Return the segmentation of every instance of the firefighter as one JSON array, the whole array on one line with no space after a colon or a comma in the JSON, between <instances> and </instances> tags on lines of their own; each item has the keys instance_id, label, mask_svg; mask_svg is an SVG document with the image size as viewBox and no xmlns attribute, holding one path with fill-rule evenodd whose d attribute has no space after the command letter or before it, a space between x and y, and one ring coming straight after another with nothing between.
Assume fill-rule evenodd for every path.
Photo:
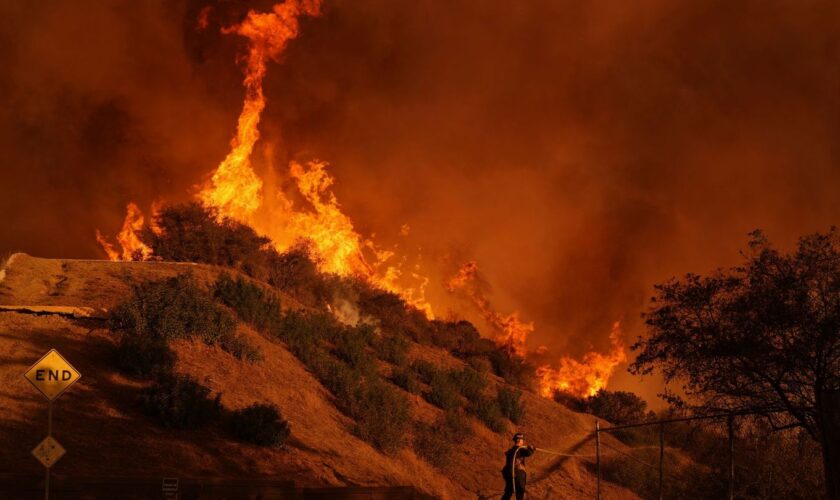
<instances>
[{"instance_id":1,"label":"firefighter","mask_svg":"<svg viewBox=\"0 0 840 500\"><path fill-rule=\"evenodd\" d=\"M536 449L532 446L526 446L524 433L516 433L513 437L514 445L505 453L506 459L505 465L501 472L505 482L505 489L501 500L510 500L514 495L517 500L524 500L526 484L525 457L531 456Z\"/></svg>"}]
</instances>

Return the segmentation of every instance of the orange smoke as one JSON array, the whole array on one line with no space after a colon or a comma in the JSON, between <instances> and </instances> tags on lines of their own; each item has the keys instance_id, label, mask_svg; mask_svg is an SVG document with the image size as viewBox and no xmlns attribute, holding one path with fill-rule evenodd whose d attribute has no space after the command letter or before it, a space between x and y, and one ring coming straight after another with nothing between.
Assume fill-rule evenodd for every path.
<instances>
[{"instance_id":1,"label":"orange smoke","mask_svg":"<svg viewBox=\"0 0 840 500\"><path fill-rule=\"evenodd\" d=\"M477 262L471 261L463 265L458 272L446 285L447 290L451 292L462 291L470 298L486 321L496 332L496 341L505 346L519 356L523 356L527 353L526 344L527 337L535 330L533 322L525 323L520 320L517 312L506 315L496 311L487 298L477 285L478 267Z\"/></svg>"},{"instance_id":2,"label":"orange smoke","mask_svg":"<svg viewBox=\"0 0 840 500\"><path fill-rule=\"evenodd\" d=\"M587 397L595 395L598 391L605 388L609 379L616 367L627 359L619 322L615 322L610 334L611 350L608 354L603 354L593 351L586 353L580 361L565 357L560 359L556 366L545 365L538 368L537 373L540 383L540 391L543 396L550 398L558 391L568 393L578 397Z\"/></svg>"},{"instance_id":3,"label":"orange smoke","mask_svg":"<svg viewBox=\"0 0 840 500\"><path fill-rule=\"evenodd\" d=\"M549 364L541 366L537 370L541 395L551 398L556 391L566 392L581 397L593 396L599 390L605 388L609 378L618 364L626 361L626 353L621 334L620 323L615 322L610 337L612 349L607 355L592 351L584 355L581 362L568 357L563 357L558 360L555 367ZM496 311L489 300L479 287L478 280L479 267L474 260L463 265L456 274L445 286L451 292L462 292L471 300L487 323L496 331L496 341L520 356L526 356L528 352L526 345L527 338L534 330L533 322L525 323L520 320L517 312L503 314ZM541 347L539 354L546 353Z\"/></svg>"}]
</instances>

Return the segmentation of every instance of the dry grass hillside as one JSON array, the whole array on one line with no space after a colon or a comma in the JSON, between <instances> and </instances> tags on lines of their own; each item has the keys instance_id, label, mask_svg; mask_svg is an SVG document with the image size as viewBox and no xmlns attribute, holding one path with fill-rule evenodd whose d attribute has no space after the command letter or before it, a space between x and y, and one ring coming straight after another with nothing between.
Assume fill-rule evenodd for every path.
<instances>
[{"instance_id":1,"label":"dry grass hillside","mask_svg":"<svg viewBox=\"0 0 840 500\"><path fill-rule=\"evenodd\" d=\"M384 454L354 435L350 419L337 410L333 396L282 343L240 324L237 331L262 351L264 360L249 364L201 341L174 341L178 372L192 375L221 396L224 407L236 410L257 401L276 403L292 428L291 437L283 449L262 448L229 440L216 426L186 431L169 430L156 425L136 409L136 396L147 383L126 377L113 368L111 360L115 340L100 318L130 292L132 283L177 275L190 270L200 283L212 283L223 269L208 265L156 262L117 263L104 261L52 260L17 254L8 259L0 283L0 446L0 472L36 474L42 470L29 452L45 435L47 403L21 374L48 349L57 348L84 376L54 404L54 435L69 451L54 467L55 474L158 476L266 477L292 479L301 485L410 485L441 498L475 498L481 494L497 497L503 485L499 472L511 432L495 433L472 418L473 435L455 449L452 464L444 472L427 463L406 446L393 455ZM525 419L515 430L524 431L534 445L566 453L593 454L593 416L575 413L558 404L527 391L522 395L526 405ZM529 461L529 498L593 498L595 490L591 458L569 458L539 453ZM412 343L410 357L426 359L442 366L460 366L462 362L443 349ZM441 411L418 395L409 395L413 419L433 423ZM636 498L631 492L606 483L604 498ZM283 307L301 307L290 297L283 297ZM612 446L623 447L619 442L606 437ZM491 375L493 384L504 383Z\"/></svg>"}]
</instances>

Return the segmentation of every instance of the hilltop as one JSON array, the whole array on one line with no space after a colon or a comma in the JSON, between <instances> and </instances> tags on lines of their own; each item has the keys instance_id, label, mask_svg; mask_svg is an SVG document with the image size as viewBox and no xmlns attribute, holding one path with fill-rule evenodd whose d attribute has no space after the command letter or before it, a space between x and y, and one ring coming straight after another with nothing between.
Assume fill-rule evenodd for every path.
<instances>
[{"instance_id":1,"label":"hilltop","mask_svg":"<svg viewBox=\"0 0 840 500\"><path fill-rule=\"evenodd\" d=\"M159 426L136 408L136 396L149 383L127 376L114 368L112 361L116 338L101 318L131 293L132 285L190 273L200 285L209 286L224 272L264 288L269 287L232 269L207 264L44 259L16 253L9 259L0 278L0 420L0 463L5 471L36 474L42 470L28 452L43 438L47 405L21 374L48 349L57 348L83 375L82 380L58 400L54 410L54 434L69 452L53 469L56 474L99 475L257 477L288 478L306 486L343 485L409 485L441 498L475 498L480 494L498 496L503 485L498 472L513 429L525 432L536 446L566 453L593 454L594 417L574 412L525 388L521 396L527 410L521 423L497 433L470 417L471 436L454 448L451 464L443 471L428 463L408 446L388 455L353 433L353 421L338 409L336 398L282 342L239 322L235 331L262 352L262 361L250 363L199 340L175 340L171 346L177 356L176 371L192 376L220 395L224 407L237 410L257 401L274 403L291 426L291 437L283 449L263 448L230 440L215 424L196 430L171 430ZM569 458L539 453L529 461L529 493L534 498L581 498L594 496L593 458ZM443 348L411 342L408 354L411 359L423 359L439 367L460 368L466 363ZM400 390L409 398L412 421L433 423L442 411L419 395ZM308 307L287 294L276 292L284 310L304 310ZM604 498L636 498L631 492L606 483ZM487 377L491 386L507 386L504 380L490 372ZM606 435L611 446L624 446Z\"/></svg>"}]
</instances>

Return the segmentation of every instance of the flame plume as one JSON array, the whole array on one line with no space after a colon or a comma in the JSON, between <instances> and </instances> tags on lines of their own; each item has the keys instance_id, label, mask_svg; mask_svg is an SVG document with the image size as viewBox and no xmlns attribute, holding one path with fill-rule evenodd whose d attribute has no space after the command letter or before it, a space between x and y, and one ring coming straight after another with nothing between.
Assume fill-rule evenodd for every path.
<instances>
[{"instance_id":1,"label":"flame plume","mask_svg":"<svg viewBox=\"0 0 840 500\"><path fill-rule=\"evenodd\" d=\"M112 244L97 230L96 235L97 240L104 249L110 260L146 260L151 256L152 252L151 248L144 244L137 234L143 229L145 221L141 209L134 203L132 202L127 205L127 211L121 231L117 234L117 240L121 248L121 252L116 250Z\"/></svg>"},{"instance_id":2,"label":"flame plume","mask_svg":"<svg viewBox=\"0 0 840 500\"><path fill-rule=\"evenodd\" d=\"M558 360L555 367L550 364L540 366L537 370L541 394L545 397L551 398L557 390L581 397L592 396L605 387L609 378L618 364L627 360L619 322L615 322L610 337L612 349L607 355L592 351L584 355L581 362L565 356ZM518 311L506 315L495 310L489 300L478 286L478 276L479 270L477 262L471 261L464 264L447 284L447 289L451 292L462 292L471 300L487 323L497 332L496 341L518 355L524 357L528 354L526 343L528 337L535 329L533 322L525 323L520 320ZM544 354L544 348L539 348L539 353Z\"/></svg>"},{"instance_id":3,"label":"flame plume","mask_svg":"<svg viewBox=\"0 0 840 500\"><path fill-rule=\"evenodd\" d=\"M617 366L627 360L625 347L622 338L620 322L614 322L610 337L612 349L608 354L603 354L593 351L586 353L580 361L565 357L560 359L556 368L549 365L540 366L537 370L537 375L540 380L540 391L543 396L550 398L558 391L568 393L578 397L586 397L593 396L600 390L605 388L610 377Z\"/></svg>"},{"instance_id":4,"label":"flame plume","mask_svg":"<svg viewBox=\"0 0 840 500\"><path fill-rule=\"evenodd\" d=\"M326 162L312 161L304 165L292 161L288 173L311 210L297 210L279 189L272 200L275 204L267 216L258 214L258 210L265 207L261 193L263 182L255 173L250 162L250 157L259 135L258 124L266 103L262 85L268 60L276 60L291 39L299 34L299 18L304 15L315 16L319 15L320 1L290 0L274 7L272 13L261 14L251 11L241 24L222 31L248 37L249 49L244 83L246 96L230 152L213 174L210 184L197 197L206 205L217 208L220 216L233 218L250 225L271 238L278 250L283 251L300 239L307 239L312 242L321 271L346 276L359 276L385 289L397 293L433 318L431 307L424 298L425 280L415 287L404 287L397 284L402 272L395 266L385 266L394 253L380 250L356 231L350 218L343 212L330 188L335 180L326 172ZM365 249L370 250L373 264L365 257Z\"/></svg>"},{"instance_id":5,"label":"flame plume","mask_svg":"<svg viewBox=\"0 0 840 500\"><path fill-rule=\"evenodd\" d=\"M288 0L282 4L275 5L270 13L250 12L242 23L221 31L246 37L249 42L244 78L245 100L238 120L236 134L231 142L231 150L196 197L205 205L216 208L220 218L231 218L249 225L270 238L279 251L284 251L301 239L311 240L320 271L345 276L358 276L386 290L396 293L430 317L434 318L431 306L425 299L425 287L429 280L416 272L405 274L399 265L387 265L395 252L378 249L371 240L363 238L355 229L351 220L341 209L330 187L335 180L326 172L326 162L313 161L303 165L293 161L289 167L289 175L312 210L299 210L277 188L268 208L263 197L264 183L254 170L250 160L254 147L260 136L258 125L267 101L262 90L268 60L277 60L287 44L299 34L299 18L304 15L317 16L320 12L320 0ZM126 258L126 247L121 255L99 234L98 240L111 259ZM133 203L129 210L132 214L140 212ZM151 251L142 251L142 258L149 258ZM405 281L411 282L414 286L406 286Z\"/></svg>"},{"instance_id":6,"label":"flame plume","mask_svg":"<svg viewBox=\"0 0 840 500\"><path fill-rule=\"evenodd\" d=\"M223 29L223 33L234 33L248 38L249 44L244 83L246 94L242 110L238 119L237 132L231 143L232 149L213 174L210 185L197 195L206 205L218 208L221 215L241 220L248 221L261 204L262 182L251 167L250 158L253 148L259 137L258 124L266 103L262 84L267 68L266 64L269 59L276 60L291 39L297 37L299 30L299 17L303 15L315 16L319 14L320 0L288 0L282 4L277 4L269 14L250 11L242 23L230 28Z\"/></svg>"},{"instance_id":7,"label":"flame plume","mask_svg":"<svg viewBox=\"0 0 840 500\"><path fill-rule=\"evenodd\" d=\"M313 242L314 249L320 257L320 266L322 271L342 275L356 274L371 278L373 271L361 252L365 243L356 231L350 218L341 211L335 195L328 189L335 181L325 170L326 166L325 162L309 162L307 167L293 161L290 166L290 175L296 182L301 194L312 207L314 211L300 211L291 213L291 223L286 232L294 237L307 237Z\"/></svg>"},{"instance_id":8,"label":"flame plume","mask_svg":"<svg viewBox=\"0 0 840 500\"><path fill-rule=\"evenodd\" d=\"M288 178L296 186L305 207L296 206L284 193L279 184L267 186L254 170L250 157L260 136L259 127L261 115L266 106L263 83L269 61L277 61L289 42L299 35L300 17L320 15L320 0L287 0L267 13L250 12L240 24L222 29L222 33L239 35L248 39L248 51L245 59L244 77L245 98L231 145L231 149L196 196L206 206L216 208L220 218L230 218L246 224L270 238L278 251L285 251L302 239L310 240L320 271L344 276L357 276L378 287L397 294L432 319L434 314L424 295L429 280L420 270L418 264L408 272L404 271L405 259L394 263L395 251L382 249L356 231L352 220L342 210L331 188L334 182L325 162L289 163ZM557 389L581 396L591 395L603 388L615 367L626 359L618 322L611 335L613 350L607 355L589 352L580 361L562 357L555 366L541 366L537 372L541 380L541 393L549 398ZM478 266L474 261L464 265L446 285L448 291L466 293L495 333L496 341L517 355L527 356L526 340L534 330L534 323L520 320L518 312L504 314L497 311L477 284ZM97 231L97 239L111 260L145 260L152 257L152 250L137 236L144 227L144 216L135 203L128 203L125 221L117 239L121 248L120 252ZM208 11L201 11L197 29L206 29ZM410 229L404 225L399 232L405 236Z\"/></svg>"}]
</instances>

